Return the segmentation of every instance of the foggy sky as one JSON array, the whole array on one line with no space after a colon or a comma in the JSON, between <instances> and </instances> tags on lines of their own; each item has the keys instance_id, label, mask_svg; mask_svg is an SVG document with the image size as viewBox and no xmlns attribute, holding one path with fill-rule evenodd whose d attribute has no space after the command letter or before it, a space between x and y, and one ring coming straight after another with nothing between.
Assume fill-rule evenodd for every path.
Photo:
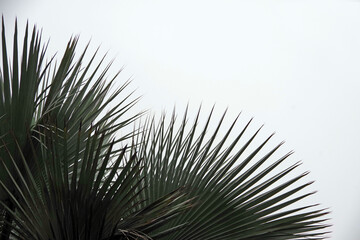
<instances>
[{"instance_id":1,"label":"foggy sky","mask_svg":"<svg viewBox=\"0 0 360 240\"><path fill-rule=\"evenodd\" d=\"M62 51L70 37L80 33L80 44L85 45L91 38L91 46L95 48L101 44L102 51L109 51L109 57L116 57L114 66L125 67L122 79L133 78L132 87L138 89L136 93L143 96L139 105L154 112L171 111L175 104L181 112L188 102L194 110L202 103L206 111L215 103L219 114L227 108L230 120L242 111L244 120L254 116L256 125L265 124L265 132L276 131L276 140L286 140L285 149L295 150L294 160L303 160L303 170L311 170L310 178L316 180L315 187L319 191L313 199L324 207L330 207L333 226L331 240L358 240L360 233L359 227L360 217L360 124L360 1L299 1L293 0L253 1L202 1L198 0L186 1L113 1L22 1L0 0L0 8L5 18L8 35L12 34L14 20L17 15L19 26L22 30L27 20L43 29L43 39L50 39L49 52Z\"/></svg>"}]
</instances>

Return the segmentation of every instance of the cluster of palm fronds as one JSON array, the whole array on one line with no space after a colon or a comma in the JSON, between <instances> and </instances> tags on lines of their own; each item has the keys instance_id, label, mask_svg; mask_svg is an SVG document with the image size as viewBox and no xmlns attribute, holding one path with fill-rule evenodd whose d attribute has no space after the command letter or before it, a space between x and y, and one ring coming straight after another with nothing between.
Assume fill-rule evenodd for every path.
<instances>
[{"instance_id":1,"label":"cluster of palm fronds","mask_svg":"<svg viewBox=\"0 0 360 240\"><path fill-rule=\"evenodd\" d=\"M0 78L0 134L1 138L0 159L0 223L1 239L163 239L263 239L323 239L327 227L324 216L328 212L313 205L291 208L293 204L312 194L302 190L310 184L299 181L307 174L291 176L298 163L284 169L278 168L290 153L277 160L269 160L281 144L260 158L255 158L270 138L244 157L258 131L240 147L238 143L250 123L227 145L235 123L221 137L217 137L224 118L210 132L212 113L203 127L199 126L199 113L193 124L189 126L186 112L183 119L177 124L175 114L167 124L165 116L158 124L153 120L128 133L118 133L143 114L129 115L129 109L138 101L123 92L128 82L115 90L110 90L117 76L107 80L110 64L102 68L103 60L94 65L96 52L87 63L83 63L86 49L74 61L77 38L70 39L58 66L53 58L46 62L46 45L41 44L41 37L35 27L31 34L26 27L22 50L18 49L18 36L16 23L12 54L7 52L5 28L2 21L2 62ZM127 147L121 147L126 141Z\"/></svg>"}]
</instances>

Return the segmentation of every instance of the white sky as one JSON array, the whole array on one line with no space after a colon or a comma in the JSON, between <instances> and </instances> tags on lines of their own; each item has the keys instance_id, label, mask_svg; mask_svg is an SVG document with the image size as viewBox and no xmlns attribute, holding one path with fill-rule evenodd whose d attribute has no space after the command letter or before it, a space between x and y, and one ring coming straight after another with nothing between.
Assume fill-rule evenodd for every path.
<instances>
[{"instance_id":1,"label":"white sky","mask_svg":"<svg viewBox=\"0 0 360 240\"><path fill-rule=\"evenodd\" d=\"M115 65L119 68L125 65L124 80L132 75L134 79L131 87L138 88L137 94L145 95L139 105L159 113L164 109L170 112L175 104L181 110L188 102L194 111L201 102L207 110L216 102L218 113L229 107L230 120L242 110L246 119L253 115L259 124L265 123L265 131L276 131L279 141L285 139L287 143L284 148L297 150L293 160L302 160L304 169L311 171L310 178L316 180L315 187L319 191L313 199L332 211L333 224L331 240L358 240L360 233L360 88L360 1L275 0L263 1L252 0L244 1L203 1L199 0L165 1L142 1L138 0L124 1L36 1L0 0L0 8L5 18L8 34L12 34L14 20L17 15L20 28L24 26L27 19L43 29L44 40L50 38L50 52L61 51L71 35L80 34L82 45L92 38L92 45L95 49L100 43L103 50L116 57Z\"/></svg>"}]
</instances>

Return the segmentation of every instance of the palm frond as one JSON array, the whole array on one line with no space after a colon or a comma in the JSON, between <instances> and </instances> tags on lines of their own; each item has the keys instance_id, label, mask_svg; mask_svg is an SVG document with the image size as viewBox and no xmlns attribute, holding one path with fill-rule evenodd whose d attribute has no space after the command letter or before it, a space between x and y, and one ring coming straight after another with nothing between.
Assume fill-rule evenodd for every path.
<instances>
[{"instance_id":1,"label":"palm frond","mask_svg":"<svg viewBox=\"0 0 360 240\"><path fill-rule=\"evenodd\" d=\"M19 63L17 24L15 26L13 60L11 65L7 51L5 28L3 19L2 24L2 63L0 78L0 135L2 140L16 160L20 157L15 154L17 150L10 132L14 135L18 143L25 152L29 152L28 133L30 132L31 138L38 140L38 144L42 144L44 134L50 128L56 125L63 132L66 125L69 144L69 154L74 155L76 138L80 121L82 125L81 131L88 132L92 128L96 128L105 133L104 138L105 146L109 146L109 141L116 131L126 126L136 119L142 113L129 115L128 112L138 99L131 99L131 95L122 93L130 82L126 82L115 90L110 90L119 73L107 81L107 77L111 62L101 70L105 57L96 65L94 70L90 70L98 52L95 52L89 62L84 65L83 61L88 47L81 53L79 58L75 61L75 54L78 38L71 39L68 44L58 66L54 63L55 59L51 58L49 62L45 63L45 57L47 46L41 43L41 36L35 26L30 34L27 26L25 32L21 62ZM9 163L8 155L2 146L0 148L0 157L5 163ZM131 132L117 137L117 143L127 138L131 137ZM0 200L7 197L0 191ZM4 170L0 169L0 176L5 176ZM31 159L27 157L28 165L32 166ZM82 151L85 147L82 143L78 151ZM84 138L80 142L84 142L87 134L81 134ZM7 179L0 178L6 184ZM105 113L110 104L111 108Z\"/></svg>"},{"instance_id":2,"label":"palm frond","mask_svg":"<svg viewBox=\"0 0 360 240\"><path fill-rule=\"evenodd\" d=\"M127 153L125 147L115 160L112 155L113 142L107 149L105 155L100 154L103 148L105 134L94 130L87 138L85 150L75 158L69 155L67 138L58 135L55 128L53 132L46 141L48 148L44 151L45 155L40 158L35 157L37 162L42 163L36 165L38 173L42 173L39 180L35 178L27 163L25 155L21 154L22 163L26 170L21 172L17 161L8 152L12 165L18 179L14 178L7 165L3 163L4 168L14 187L13 192L0 180L0 185L6 191L17 210L13 212L4 202L0 203L12 216L14 220L13 238L20 239L118 239L124 238L133 239L150 239L149 234L191 206L191 201L177 201L186 195L185 189L177 189L148 205L138 212L137 207L144 199L140 198L142 190L137 187L143 184L143 179L139 178L143 169L141 162L135 155L124 157ZM107 166L112 162L112 167L107 171ZM77 140L78 146L81 138L80 133ZM171 229L161 232L167 235ZM68 165L73 166L70 172ZM18 144L18 151L22 151Z\"/></svg>"},{"instance_id":3,"label":"palm frond","mask_svg":"<svg viewBox=\"0 0 360 240\"><path fill-rule=\"evenodd\" d=\"M174 233L166 239L307 239L321 239L325 233L323 229L327 227L325 216L328 212L313 205L299 208L290 208L293 204L313 194L305 191L311 182L301 183L307 172L296 176L290 175L300 164L296 163L281 170L281 164L288 159L292 151L280 158L272 160L272 155L278 150L282 143L276 146L262 157L258 156L261 150L267 145L272 136L268 138L245 157L243 156L253 143L260 130L256 131L249 139L243 139L251 121L240 132L227 146L225 144L234 128L237 118L222 137L218 137L225 115L223 115L213 132L209 133L212 117L212 111L204 127L200 128L198 122L200 109L194 123L188 127L187 113L178 125L174 114L167 125L165 115L156 126L154 121L150 121L135 141L139 143L137 149L139 156L144 159L144 176L147 188L144 192L147 203L151 203L155 199L182 186L189 188L188 198L196 198L196 204L194 208L168 223L165 228L187 223L187 227ZM244 146L238 146L240 140L245 140Z\"/></svg>"},{"instance_id":4,"label":"palm frond","mask_svg":"<svg viewBox=\"0 0 360 240\"><path fill-rule=\"evenodd\" d=\"M67 152L73 159L80 152L84 151L86 147L86 139L89 133L96 129L104 134L102 152L111 145L111 140L115 133L126 126L139 117L143 113L129 114L129 110L137 102L138 98L132 98L132 94L124 94L124 89L129 85L128 81L116 89L111 90L119 73L108 81L108 72L111 66L111 62L104 67L105 55L98 64L94 64L98 52L95 52L88 63L84 63L87 47L75 61L78 37L70 39L58 66L55 56L46 61L47 44L42 44L42 38L35 25L30 33L28 25L26 26L21 54L18 45L18 38L17 21L15 25L12 57L8 56L4 19L2 19L2 33L1 40L2 64L0 70L0 134L1 138L0 151L0 160L6 167L0 167L0 180L10 192L14 191L13 181L8 177L8 171L17 179L18 172L14 166L18 166L20 173L24 173L25 166L21 159L21 153L25 156L26 163L33 172L33 176L37 182L42 173L36 172L37 168L30 146L33 140L36 140L33 147L40 157L44 152L44 143L49 133L56 125L58 135L67 138L68 145ZM5 188L0 188L0 200L4 200L10 210L14 210L14 204ZM12 223L10 216L6 213L3 229L2 234L8 235L7 225ZM132 133L128 132L117 138L116 142L120 142L130 137ZM80 135L83 139L77 140L80 123L82 125ZM17 165L13 165L13 161L17 161ZM21 147L20 153L17 144Z\"/></svg>"},{"instance_id":5,"label":"palm frond","mask_svg":"<svg viewBox=\"0 0 360 240\"><path fill-rule=\"evenodd\" d=\"M165 114L157 124L154 119L148 121L140 128L115 136L121 130L139 118L143 113L130 114L131 109L138 99L132 97L132 93L125 94L129 81L116 89L112 89L119 73L108 80L109 71L112 62L104 66L105 55L96 64L97 50L86 63L87 47L77 56L78 37L71 38L58 65L55 56L45 61L47 45L42 44L41 35L34 26L30 34L28 24L25 30L21 55L18 45L17 22L15 26L12 56L7 51L5 27L2 19L2 54L0 72L0 223L1 239L39 239L169 239L174 240L248 239L325 239L328 211L315 204L298 206L297 204L315 193L308 190L312 182L305 181L308 172L296 174L300 163L286 164L292 152L276 157L282 142L263 154L272 139L272 135L257 144L257 139L261 128L247 137L251 120L232 138L238 117L223 133L225 112L217 124L213 125L213 109L204 125L200 126L200 109L193 124L188 124L187 110L179 123L174 112L168 123ZM116 147L125 140L132 140L128 148Z\"/></svg>"}]
</instances>

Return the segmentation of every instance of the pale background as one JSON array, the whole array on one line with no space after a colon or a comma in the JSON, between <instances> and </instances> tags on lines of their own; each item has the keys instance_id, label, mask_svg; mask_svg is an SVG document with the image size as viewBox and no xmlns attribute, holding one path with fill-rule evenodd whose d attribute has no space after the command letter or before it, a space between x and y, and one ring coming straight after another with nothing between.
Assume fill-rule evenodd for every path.
<instances>
[{"instance_id":1,"label":"pale background","mask_svg":"<svg viewBox=\"0 0 360 240\"><path fill-rule=\"evenodd\" d=\"M175 103L180 113L189 101L191 111L195 111L201 102L206 110L215 103L219 114L228 106L230 119L242 111L246 121L254 115L256 125L265 124L265 132L277 131L277 139L286 141L285 149L295 149L294 161L300 160L304 161L303 170L311 170L310 179L316 179L315 188L320 190L313 199L324 207L330 207L333 226L330 238L336 240L360 240L360 234L360 33L360 1L277 0L219 1L199 0L183 1L142 1L138 0L124 1L78 1L0 0L0 9L5 18L8 34L12 34L14 20L17 15L20 29L24 27L26 20L42 29L44 40L50 39L49 53L61 52L70 36L80 34L80 44L84 45L91 37L93 47L100 45L103 52L108 50L110 58L116 56L115 69L126 66L121 79L133 78L132 89L138 88L136 95L144 95L139 105L156 113L164 111L171 112Z\"/></svg>"}]
</instances>

